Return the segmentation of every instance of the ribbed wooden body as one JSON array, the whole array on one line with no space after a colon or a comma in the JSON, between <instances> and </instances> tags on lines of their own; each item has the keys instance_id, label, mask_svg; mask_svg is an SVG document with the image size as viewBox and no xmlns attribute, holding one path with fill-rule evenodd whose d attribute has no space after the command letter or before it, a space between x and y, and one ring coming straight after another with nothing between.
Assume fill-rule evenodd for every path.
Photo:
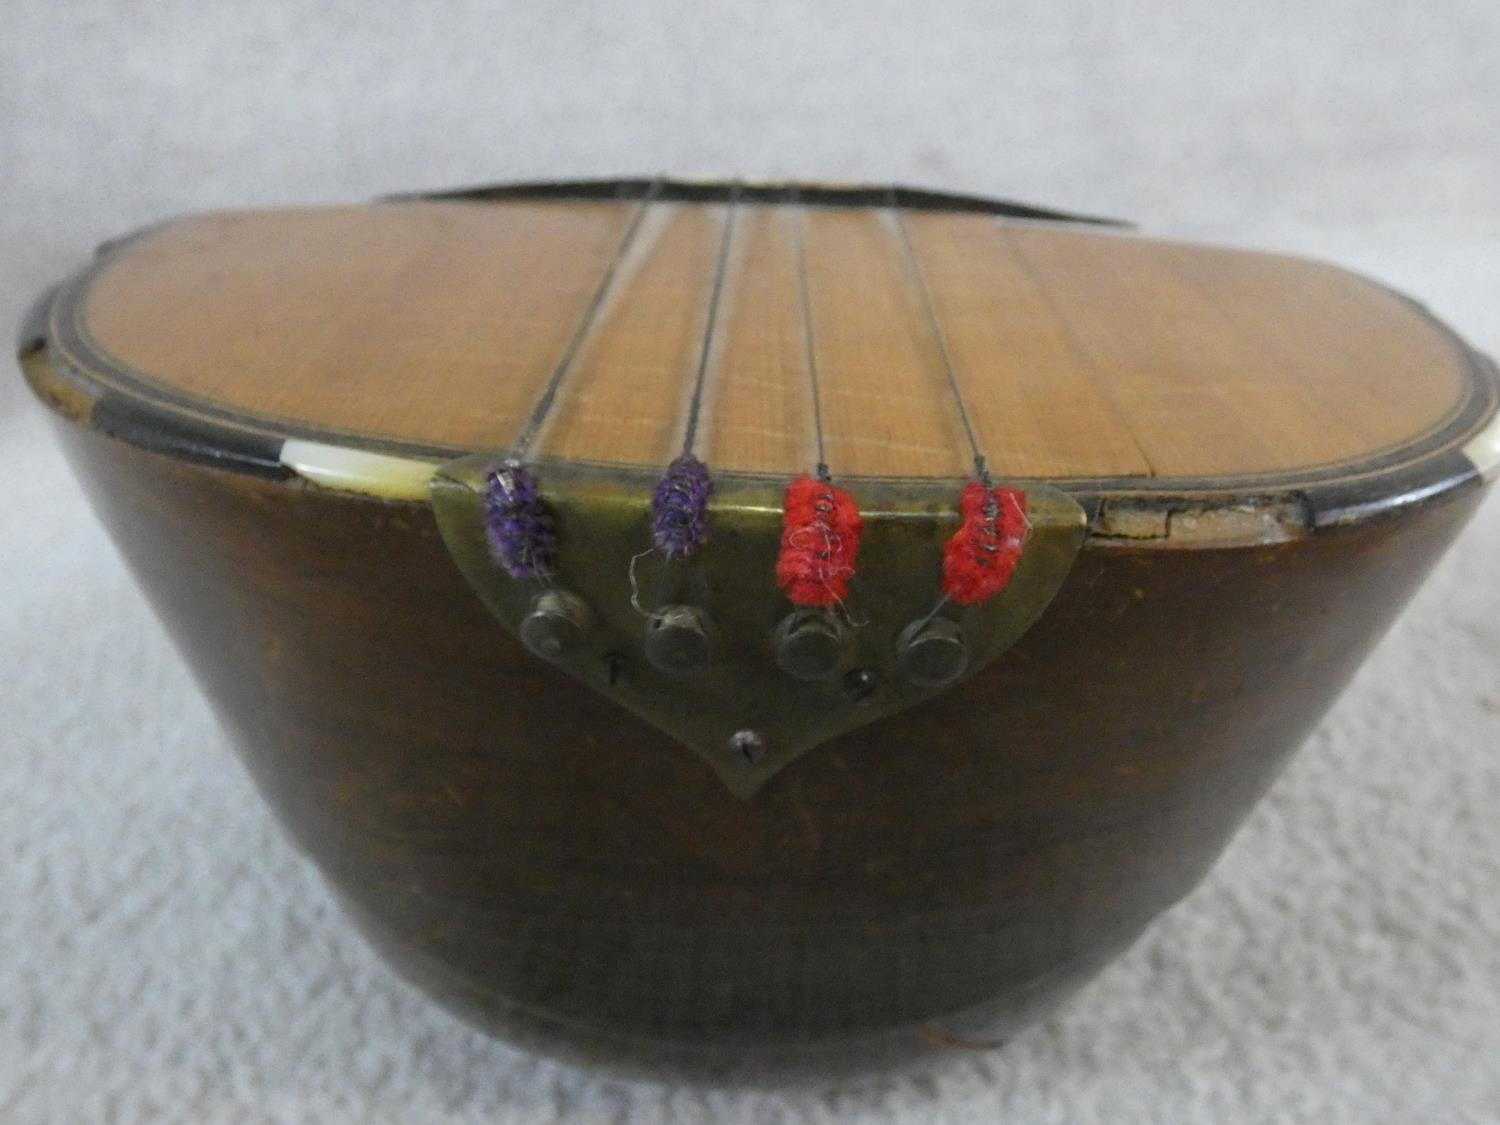
<instances>
[{"instance_id":1,"label":"ribbed wooden body","mask_svg":"<svg viewBox=\"0 0 1500 1125\"><path fill-rule=\"evenodd\" d=\"M1310 726L1315 723L1475 506L1481 491L1470 488L1361 527L1258 548L1177 550L1119 545L1085 552L1041 623L982 675L927 705L817 749L745 802L669 739L540 662L499 630L448 562L428 509L191 466L63 425L68 449L100 512L231 733L261 790L376 944L403 973L484 1027L522 1042L640 1060L741 1061L752 1046L798 1062L891 1045L907 1051L996 1041L1085 979L1198 881Z\"/></svg>"}]
</instances>

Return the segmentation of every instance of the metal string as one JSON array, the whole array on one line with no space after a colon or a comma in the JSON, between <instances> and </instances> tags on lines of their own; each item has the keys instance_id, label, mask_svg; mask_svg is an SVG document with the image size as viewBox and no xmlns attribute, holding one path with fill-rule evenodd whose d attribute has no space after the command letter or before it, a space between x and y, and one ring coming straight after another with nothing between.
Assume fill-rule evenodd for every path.
<instances>
[{"instance_id":1,"label":"metal string","mask_svg":"<svg viewBox=\"0 0 1500 1125\"><path fill-rule=\"evenodd\" d=\"M512 447L509 463L518 464L527 454L552 407L560 386L610 289L620 265L642 224L647 210L662 189L663 179L657 176L638 204L614 254L603 274L580 321Z\"/></svg>"},{"instance_id":2,"label":"metal string","mask_svg":"<svg viewBox=\"0 0 1500 1125\"><path fill-rule=\"evenodd\" d=\"M709 363L712 343L724 286L741 188L737 182L732 185L719 250L700 355L684 438L682 452L684 456L691 455L699 420L702 399Z\"/></svg>"},{"instance_id":3,"label":"metal string","mask_svg":"<svg viewBox=\"0 0 1500 1125\"><path fill-rule=\"evenodd\" d=\"M628 569L631 607L644 616L652 616L641 604L637 568L640 561L662 549L670 562L673 557L690 555L700 547L706 536L707 502L712 487L707 467L693 455L718 316L725 284L741 188L737 182L731 185L704 322L702 339L679 457L669 465L653 492L651 522L654 545L632 557ZM658 589L664 588L668 575L664 569L658 577Z\"/></svg>"},{"instance_id":4,"label":"metal string","mask_svg":"<svg viewBox=\"0 0 1500 1125\"><path fill-rule=\"evenodd\" d=\"M792 229L796 255L799 293L804 331L804 341L811 394L817 456L816 475L821 482L830 483L831 476L826 457L821 397L814 342L813 325L805 249L802 233L806 212L798 205L799 195L796 188L792 189L792 203L798 207Z\"/></svg>"},{"instance_id":5,"label":"metal string","mask_svg":"<svg viewBox=\"0 0 1500 1125\"><path fill-rule=\"evenodd\" d=\"M800 194L794 186L790 194L790 204L796 208L791 230L796 260L799 303L802 315L804 348L809 381L816 448L815 476L820 483L832 488L832 475L827 461L820 381L816 355L814 325L803 228L806 223L806 208L801 205ZM869 621L853 615L844 600L835 595L835 610L852 628L864 628ZM825 552L831 549L830 532L823 526Z\"/></svg>"},{"instance_id":6,"label":"metal string","mask_svg":"<svg viewBox=\"0 0 1500 1125\"><path fill-rule=\"evenodd\" d=\"M897 200L895 188L888 191L891 212L908 267L916 283L930 331L937 347L954 403L973 457L975 474L988 490L994 486L987 464L976 437L925 279L914 253Z\"/></svg>"}]
</instances>

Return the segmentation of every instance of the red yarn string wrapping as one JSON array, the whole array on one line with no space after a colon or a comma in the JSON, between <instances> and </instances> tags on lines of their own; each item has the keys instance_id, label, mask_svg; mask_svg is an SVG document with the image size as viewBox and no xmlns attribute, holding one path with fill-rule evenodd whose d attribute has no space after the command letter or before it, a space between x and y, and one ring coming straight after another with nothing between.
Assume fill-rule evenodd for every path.
<instances>
[{"instance_id":1,"label":"red yarn string wrapping","mask_svg":"<svg viewBox=\"0 0 1500 1125\"><path fill-rule=\"evenodd\" d=\"M960 496L961 525L944 547L942 590L947 599L962 605L984 602L996 594L1009 582L1022 553L1023 543L1029 526L1024 492L1009 488L988 488L980 481L970 481Z\"/></svg>"},{"instance_id":2,"label":"red yarn string wrapping","mask_svg":"<svg viewBox=\"0 0 1500 1125\"><path fill-rule=\"evenodd\" d=\"M854 573L856 552L863 525L856 505L847 492L823 481L804 475L790 484L785 493L783 530L776 570L777 581L791 602L800 606L831 606L842 602L846 596L848 582Z\"/></svg>"}]
</instances>

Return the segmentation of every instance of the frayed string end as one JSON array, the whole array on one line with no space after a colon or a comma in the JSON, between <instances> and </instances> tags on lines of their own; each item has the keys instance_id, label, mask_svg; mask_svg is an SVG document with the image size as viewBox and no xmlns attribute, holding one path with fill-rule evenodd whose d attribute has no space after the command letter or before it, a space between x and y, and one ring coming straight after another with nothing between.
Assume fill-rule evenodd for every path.
<instances>
[{"instance_id":1,"label":"frayed string end","mask_svg":"<svg viewBox=\"0 0 1500 1125\"><path fill-rule=\"evenodd\" d=\"M493 559L513 577L522 579L546 577L554 568L557 542L554 516L541 496L535 477L521 466L509 465L490 470L487 475L483 499L486 539Z\"/></svg>"},{"instance_id":2,"label":"frayed string end","mask_svg":"<svg viewBox=\"0 0 1500 1125\"><path fill-rule=\"evenodd\" d=\"M800 606L831 606L841 604L847 595L847 586L854 573L858 542L863 529L857 506L848 493L826 481L803 475L786 488L782 539L776 570L778 583L792 602Z\"/></svg>"},{"instance_id":3,"label":"frayed string end","mask_svg":"<svg viewBox=\"0 0 1500 1125\"><path fill-rule=\"evenodd\" d=\"M990 487L987 482L971 481L960 496L960 527L944 547L942 591L945 597L961 606L981 603L998 594L1010 580L1020 559L1029 526L1025 494L1018 489Z\"/></svg>"},{"instance_id":4,"label":"frayed string end","mask_svg":"<svg viewBox=\"0 0 1500 1125\"><path fill-rule=\"evenodd\" d=\"M652 499L652 532L654 545L669 558L685 557L694 554L707 541L709 528L707 506L713 487L708 467L700 460L688 453L673 460L656 487Z\"/></svg>"}]
</instances>

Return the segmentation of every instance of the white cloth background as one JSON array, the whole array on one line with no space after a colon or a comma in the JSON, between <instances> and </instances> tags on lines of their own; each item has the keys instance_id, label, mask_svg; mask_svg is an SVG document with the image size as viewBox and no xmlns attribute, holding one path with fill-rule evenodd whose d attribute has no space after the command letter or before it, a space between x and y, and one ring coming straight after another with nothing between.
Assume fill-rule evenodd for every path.
<instances>
[{"instance_id":1,"label":"white cloth background","mask_svg":"<svg viewBox=\"0 0 1500 1125\"><path fill-rule=\"evenodd\" d=\"M606 1079L522 1056L477 1036L393 980L338 917L318 880L277 831L53 450L41 411L11 378L0 380L0 1114L5 1122L851 1122L1500 1122L1500 503L1487 506L1203 885L1065 1010L990 1058L962 1059L920 1078L781 1092L701 1091ZM1500 352L1500 6L1492 0L1268 0L1255 4L1115 2L793 4L781 0L523 4L160 0L5 0L0 16L0 317L13 324L29 295L73 267L101 239L186 209L361 199L380 192L521 177L644 172L910 181L1135 218L1149 231L1323 256L1368 272L1423 300L1485 350Z\"/></svg>"}]
</instances>

